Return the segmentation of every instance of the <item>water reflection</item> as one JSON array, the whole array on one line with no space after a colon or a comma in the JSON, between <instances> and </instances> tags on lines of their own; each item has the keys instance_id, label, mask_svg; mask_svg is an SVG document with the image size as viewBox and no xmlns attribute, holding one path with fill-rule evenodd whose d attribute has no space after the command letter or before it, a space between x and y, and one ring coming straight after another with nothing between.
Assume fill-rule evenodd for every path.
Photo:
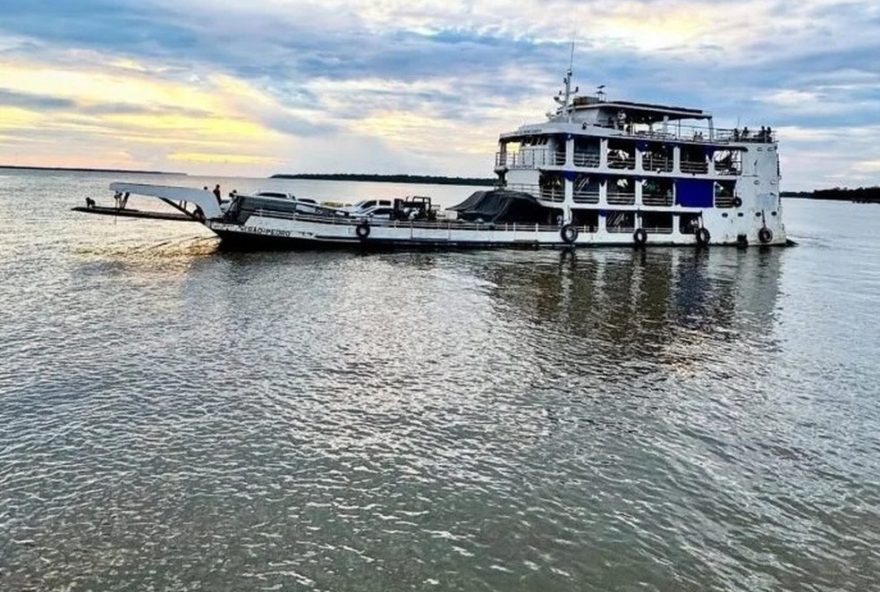
<instances>
[{"instance_id":1,"label":"water reflection","mask_svg":"<svg viewBox=\"0 0 880 592\"><path fill-rule=\"evenodd\" d=\"M622 360L651 356L662 362L677 364L699 359L705 342L766 340L772 338L774 309L779 294L783 252L779 250L742 252L729 249L717 249L707 252L688 249L657 249L653 250L582 250L558 254L555 265L548 257L529 253L513 253L469 259L468 269L491 286L488 292L506 314L521 318L531 324L545 326L556 341L554 348L559 354L583 355L582 341L589 343L588 351Z\"/></svg>"}]
</instances>

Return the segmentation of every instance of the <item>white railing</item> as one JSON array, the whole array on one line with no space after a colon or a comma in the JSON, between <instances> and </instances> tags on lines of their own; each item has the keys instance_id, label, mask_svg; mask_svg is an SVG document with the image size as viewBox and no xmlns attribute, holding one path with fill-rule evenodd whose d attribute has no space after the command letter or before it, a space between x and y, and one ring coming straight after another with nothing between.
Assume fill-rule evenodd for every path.
<instances>
[{"instance_id":1,"label":"white railing","mask_svg":"<svg viewBox=\"0 0 880 592\"><path fill-rule=\"evenodd\" d=\"M544 166L560 166L565 164L565 152L557 152L541 149L543 150L521 150L520 152L510 153L500 152L496 153L496 168L505 167L509 169L532 169Z\"/></svg>"},{"instance_id":2,"label":"white railing","mask_svg":"<svg viewBox=\"0 0 880 592\"><path fill-rule=\"evenodd\" d=\"M708 163L705 161L694 161L682 160L680 163L680 169L682 173L704 174L708 173Z\"/></svg>"},{"instance_id":3,"label":"white railing","mask_svg":"<svg viewBox=\"0 0 880 592\"><path fill-rule=\"evenodd\" d=\"M642 160L642 166L645 171L654 172L672 172L673 170L674 162L672 157L658 157L651 155L643 155Z\"/></svg>"},{"instance_id":4,"label":"white railing","mask_svg":"<svg viewBox=\"0 0 880 592\"><path fill-rule=\"evenodd\" d=\"M589 168L596 168L600 166L600 155L593 153L581 153L575 152L573 156L573 163L575 166Z\"/></svg>"},{"instance_id":5,"label":"white railing","mask_svg":"<svg viewBox=\"0 0 880 592\"><path fill-rule=\"evenodd\" d=\"M736 176L741 175L741 168L739 164L725 164L718 162L714 162L714 169L716 173L722 176Z\"/></svg>"},{"instance_id":6,"label":"white railing","mask_svg":"<svg viewBox=\"0 0 880 592\"><path fill-rule=\"evenodd\" d=\"M617 225L610 225L606 226L606 231L609 233L631 233L635 231L635 226L628 222L627 225L615 226Z\"/></svg>"},{"instance_id":7,"label":"white railing","mask_svg":"<svg viewBox=\"0 0 880 592\"><path fill-rule=\"evenodd\" d=\"M647 234L673 234L673 228L671 227L643 227Z\"/></svg>"},{"instance_id":8,"label":"white railing","mask_svg":"<svg viewBox=\"0 0 880 592\"><path fill-rule=\"evenodd\" d=\"M608 192L606 200L609 205L635 205L635 193L623 193L615 192L617 193Z\"/></svg>"},{"instance_id":9,"label":"white railing","mask_svg":"<svg viewBox=\"0 0 880 592\"><path fill-rule=\"evenodd\" d=\"M574 190L573 193L573 201L577 203L598 204L600 200L600 195L599 191Z\"/></svg>"},{"instance_id":10,"label":"white railing","mask_svg":"<svg viewBox=\"0 0 880 592\"><path fill-rule=\"evenodd\" d=\"M635 157L620 157L609 155L608 158L608 167L614 169L635 169Z\"/></svg>"},{"instance_id":11,"label":"white railing","mask_svg":"<svg viewBox=\"0 0 880 592\"><path fill-rule=\"evenodd\" d=\"M605 128L618 129L622 135L646 140L661 141L676 140L705 143L750 142L767 143L777 141L776 131L767 132L765 128L763 134L760 129L749 129L747 135L745 129L731 129L717 128L711 131L708 126L690 125L679 125L672 123L664 130L660 129L652 131L645 129L634 129L628 125L623 130L612 125L596 126Z\"/></svg>"},{"instance_id":12,"label":"white railing","mask_svg":"<svg viewBox=\"0 0 880 592\"><path fill-rule=\"evenodd\" d=\"M646 206L672 206L673 202L673 199L672 195L651 193L642 193L642 204Z\"/></svg>"},{"instance_id":13,"label":"white railing","mask_svg":"<svg viewBox=\"0 0 880 592\"><path fill-rule=\"evenodd\" d=\"M729 196L715 196L714 200L715 202L715 207L720 208L730 208L734 207L734 203L736 196L731 195Z\"/></svg>"},{"instance_id":14,"label":"white railing","mask_svg":"<svg viewBox=\"0 0 880 592\"><path fill-rule=\"evenodd\" d=\"M516 191L529 194L539 199L549 201L560 202L564 201L564 188L555 188L541 187L535 184L508 184L505 188L511 191Z\"/></svg>"},{"instance_id":15,"label":"white railing","mask_svg":"<svg viewBox=\"0 0 880 592\"><path fill-rule=\"evenodd\" d=\"M322 216L262 209L253 210L253 216L338 225L343 226L355 226L365 221L374 226L378 226L398 228L416 228L438 230L449 230L510 231L559 232L560 225L546 225L531 223L505 223L483 222L470 222L454 220L433 221L405 221L362 218L339 216ZM584 233L588 227L583 226Z\"/></svg>"}]
</instances>

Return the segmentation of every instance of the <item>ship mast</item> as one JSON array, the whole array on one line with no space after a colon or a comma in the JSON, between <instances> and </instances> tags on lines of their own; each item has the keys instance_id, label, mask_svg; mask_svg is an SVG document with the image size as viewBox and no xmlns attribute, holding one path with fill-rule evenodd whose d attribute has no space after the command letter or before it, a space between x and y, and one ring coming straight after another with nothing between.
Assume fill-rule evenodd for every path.
<instances>
[{"instance_id":1,"label":"ship mast","mask_svg":"<svg viewBox=\"0 0 880 592\"><path fill-rule=\"evenodd\" d=\"M564 86L564 90L558 92L554 99L557 103L561 105L560 114L566 114L568 123L572 123L573 111L573 103L574 95L579 91L577 86L573 90L571 86L573 75L573 58L575 46L573 41L571 45L570 63L563 80Z\"/></svg>"}]
</instances>

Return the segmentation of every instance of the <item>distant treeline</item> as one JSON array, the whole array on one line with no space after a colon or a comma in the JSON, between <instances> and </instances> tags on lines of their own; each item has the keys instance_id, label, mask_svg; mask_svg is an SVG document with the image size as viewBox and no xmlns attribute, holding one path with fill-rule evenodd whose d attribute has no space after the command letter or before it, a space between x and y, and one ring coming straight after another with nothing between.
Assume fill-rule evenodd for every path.
<instances>
[{"instance_id":1,"label":"distant treeline","mask_svg":"<svg viewBox=\"0 0 880 592\"><path fill-rule=\"evenodd\" d=\"M493 186L497 179L489 178L456 177L420 175L396 174L392 175L374 174L277 174L270 177L277 179L323 180L338 181L375 182L410 184L464 185Z\"/></svg>"},{"instance_id":2,"label":"distant treeline","mask_svg":"<svg viewBox=\"0 0 880 592\"><path fill-rule=\"evenodd\" d=\"M880 203L880 186L876 187L846 188L836 188L817 190L810 192L782 192L782 197L789 197L828 200L839 200L857 202L861 202Z\"/></svg>"}]
</instances>

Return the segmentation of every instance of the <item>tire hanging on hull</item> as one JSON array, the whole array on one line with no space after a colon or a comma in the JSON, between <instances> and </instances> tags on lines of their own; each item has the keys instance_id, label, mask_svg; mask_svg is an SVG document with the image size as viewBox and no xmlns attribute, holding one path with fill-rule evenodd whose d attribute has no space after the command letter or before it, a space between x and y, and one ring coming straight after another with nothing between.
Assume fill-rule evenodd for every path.
<instances>
[{"instance_id":1,"label":"tire hanging on hull","mask_svg":"<svg viewBox=\"0 0 880 592\"><path fill-rule=\"evenodd\" d=\"M648 237L646 230L642 228L638 228L633 234L633 238L634 242L637 247L641 247L645 245L647 241Z\"/></svg>"},{"instance_id":2,"label":"tire hanging on hull","mask_svg":"<svg viewBox=\"0 0 880 592\"><path fill-rule=\"evenodd\" d=\"M711 234L706 228L702 227L697 230L695 235L696 237L696 241L698 246L703 247L707 247L711 240Z\"/></svg>"}]
</instances>

